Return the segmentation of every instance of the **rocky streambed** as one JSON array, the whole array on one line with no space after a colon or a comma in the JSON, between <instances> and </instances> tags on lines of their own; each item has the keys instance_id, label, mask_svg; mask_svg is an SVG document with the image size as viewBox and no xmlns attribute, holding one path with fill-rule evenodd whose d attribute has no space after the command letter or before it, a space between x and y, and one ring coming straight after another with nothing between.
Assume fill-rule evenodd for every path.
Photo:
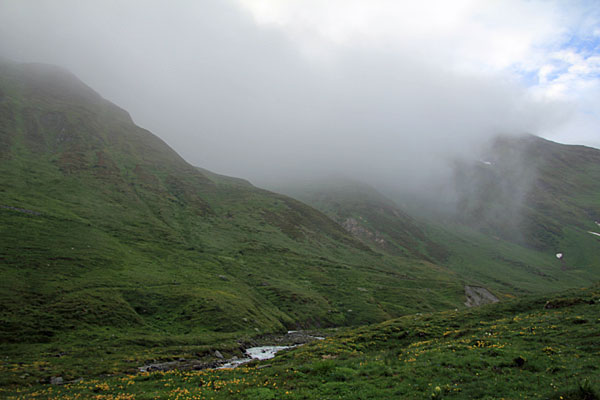
<instances>
[{"instance_id":1,"label":"rocky streambed","mask_svg":"<svg viewBox=\"0 0 600 400\"><path fill-rule=\"evenodd\" d=\"M255 360L266 360L272 358L280 351L300 346L307 343L317 340L321 340L325 338L315 333L309 333L305 331L289 331L283 335L274 334L261 337L245 344L241 344L242 356L234 356L230 358L225 358L219 350L215 350L210 360L202 359L189 359L181 358L177 360L165 362L157 362L138 367L139 372L167 371L175 369L186 370L220 369L223 368L234 368Z\"/></svg>"}]
</instances>

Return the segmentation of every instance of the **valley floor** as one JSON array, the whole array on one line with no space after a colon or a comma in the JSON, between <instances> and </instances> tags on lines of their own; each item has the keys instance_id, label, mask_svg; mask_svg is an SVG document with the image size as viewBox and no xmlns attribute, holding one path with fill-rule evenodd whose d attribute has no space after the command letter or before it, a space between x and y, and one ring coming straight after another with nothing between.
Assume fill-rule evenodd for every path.
<instances>
[{"instance_id":1,"label":"valley floor","mask_svg":"<svg viewBox=\"0 0 600 400\"><path fill-rule=\"evenodd\" d=\"M592 288L568 291L552 296L517 299L464 311L443 312L409 316L344 332L332 337L281 353L274 359L252 363L235 369L118 374L79 380L62 385L2 386L0 396L11 399L51 398L72 399L84 398L107 399L338 399L426 398L537 399L597 399L600 386L600 285ZM7 374L10 367L4 364L2 374ZM99 363L103 360L86 360Z\"/></svg>"}]
</instances>

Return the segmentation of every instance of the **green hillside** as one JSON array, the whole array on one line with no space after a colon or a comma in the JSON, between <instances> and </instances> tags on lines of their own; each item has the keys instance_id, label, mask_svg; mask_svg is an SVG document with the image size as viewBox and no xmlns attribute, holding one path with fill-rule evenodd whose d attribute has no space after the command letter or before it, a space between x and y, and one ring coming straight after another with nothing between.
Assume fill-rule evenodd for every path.
<instances>
[{"instance_id":1,"label":"green hillside","mask_svg":"<svg viewBox=\"0 0 600 400\"><path fill-rule=\"evenodd\" d=\"M367 184L343 178L331 178L300 184L280 185L277 190L292 196L320 210L337 222L356 238L366 244L372 246L375 250L393 255L413 256L430 260L434 262L442 262L448 258L449 254L445 248L437 243L432 241L425 232L420 221L414 219L401 209L392 201Z\"/></svg>"},{"instance_id":2,"label":"green hillside","mask_svg":"<svg viewBox=\"0 0 600 400\"><path fill-rule=\"evenodd\" d=\"M455 182L458 198L456 214L438 215L436 220L429 220L435 240L446 242L453 249L452 269L460 273L466 269L483 281L493 281L506 286L525 289L529 292L581 285L598 280L600 269L600 241L598 236L591 233L599 231L597 222L600 211L600 151L582 146L563 145L532 136L501 137L494 141L479 162L458 164L455 170ZM482 258L487 258L489 268L482 268ZM422 209L420 215L426 219Z\"/></svg>"},{"instance_id":3,"label":"green hillside","mask_svg":"<svg viewBox=\"0 0 600 400\"><path fill-rule=\"evenodd\" d=\"M458 164L455 173L456 188L459 195L458 205L459 217L463 222L484 232L542 251L563 252L566 260L581 264L590 258L589 246L596 240L588 231L599 230L596 221L600 221L600 150L581 146L563 145L532 136L518 137L501 137L494 141L482 156L487 162L465 163ZM575 230L585 234L574 238Z\"/></svg>"},{"instance_id":4,"label":"green hillside","mask_svg":"<svg viewBox=\"0 0 600 400\"><path fill-rule=\"evenodd\" d=\"M337 179L278 187L281 191L317 208L336 220L358 239L378 251L390 254L410 254L431 260L456 272L465 283L483 286L493 290L497 295L514 296L529 293L541 293L584 285L598 280L600 269L600 240L585 230L591 228L589 223L580 225L567 219L582 210L571 203L572 211L551 207L536 207L536 203L525 203L518 212L533 217L519 217L518 221L543 236L545 224L561 225L561 245L555 249L537 247L523 242L520 230L502 236L500 227L494 230L495 225L484 226L482 222L494 220L476 216L465 208L458 214L454 212L441 212L440 208L424 202L425 206L401 208L373 188L361 183L348 180ZM478 205L480 214L502 211L513 212L517 205L499 197L488 202L474 194L470 197L464 196L460 201ZM494 180L481 178L469 187L472 193L477 188L480 197L494 189ZM539 190L532 180L530 189L548 203L560 201L550 193ZM580 169L583 178L592 180L596 173L595 165ZM490 174L485 164L476 163L469 172L474 175L482 173ZM600 194L600 186L595 181L593 186L584 190ZM593 195L582 190L572 195L592 199ZM553 176L550 167L537 177ZM508 218L499 218L496 223L499 227ZM557 252L565 253L563 259L556 259ZM561 201L571 201L566 194ZM566 218L554 217L564 212ZM506 178L496 174L498 180ZM598 205L590 200L591 207ZM539 220L541 225L536 225L535 218Z\"/></svg>"},{"instance_id":5,"label":"green hillside","mask_svg":"<svg viewBox=\"0 0 600 400\"><path fill-rule=\"evenodd\" d=\"M10 343L69 343L73 340L137 341L141 343L197 343L219 337L233 337L305 327L352 325L379 321L417 311L428 311L459 306L464 301L461 281L454 273L416 255L392 256L375 252L322 213L291 198L256 188L241 179L224 177L189 165L160 139L134 124L127 113L104 99L65 70L45 65L4 63L0 65L0 271L0 341L13 350Z\"/></svg>"}]
</instances>

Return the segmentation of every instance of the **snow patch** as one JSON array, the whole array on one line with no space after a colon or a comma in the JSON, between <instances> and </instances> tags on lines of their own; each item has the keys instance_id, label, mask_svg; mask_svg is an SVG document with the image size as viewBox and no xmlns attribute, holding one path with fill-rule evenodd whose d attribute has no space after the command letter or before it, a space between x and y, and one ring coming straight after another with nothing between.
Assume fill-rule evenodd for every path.
<instances>
[{"instance_id":1,"label":"snow patch","mask_svg":"<svg viewBox=\"0 0 600 400\"><path fill-rule=\"evenodd\" d=\"M600 233L589 231L587 232L593 235L598 236L600 237Z\"/></svg>"},{"instance_id":2,"label":"snow patch","mask_svg":"<svg viewBox=\"0 0 600 400\"><path fill-rule=\"evenodd\" d=\"M561 259L563 258L563 253L556 253L556 258L560 260Z\"/></svg>"}]
</instances>

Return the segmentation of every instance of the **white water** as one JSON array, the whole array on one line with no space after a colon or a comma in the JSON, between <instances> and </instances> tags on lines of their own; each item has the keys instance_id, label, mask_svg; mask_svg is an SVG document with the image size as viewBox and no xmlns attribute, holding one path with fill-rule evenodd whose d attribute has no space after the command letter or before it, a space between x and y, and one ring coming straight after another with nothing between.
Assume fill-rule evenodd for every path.
<instances>
[{"instance_id":1,"label":"white water","mask_svg":"<svg viewBox=\"0 0 600 400\"><path fill-rule=\"evenodd\" d=\"M246 355L249 357L238 359L230 360L226 363L219 367L217 369L228 368L234 368L238 366L249 362L255 359L258 360L266 360L275 357L276 353L282 350L292 348L296 346L260 346L246 349Z\"/></svg>"},{"instance_id":2,"label":"white water","mask_svg":"<svg viewBox=\"0 0 600 400\"><path fill-rule=\"evenodd\" d=\"M246 350L246 354L250 356L253 359L264 360L273 358L278 351L290 348L293 346L263 346L261 347L256 347L250 348Z\"/></svg>"},{"instance_id":3,"label":"white water","mask_svg":"<svg viewBox=\"0 0 600 400\"><path fill-rule=\"evenodd\" d=\"M236 359L231 359L216 369L229 368L233 368L249 362L253 360L267 360L275 357L276 353L282 350L294 348L303 344L291 346L261 346L249 348L245 351L247 357ZM294 335L303 331L289 330L286 335ZM325 337L313 336L312 337L317 340L323 340Z\"/></svg>"}]
</instances>

